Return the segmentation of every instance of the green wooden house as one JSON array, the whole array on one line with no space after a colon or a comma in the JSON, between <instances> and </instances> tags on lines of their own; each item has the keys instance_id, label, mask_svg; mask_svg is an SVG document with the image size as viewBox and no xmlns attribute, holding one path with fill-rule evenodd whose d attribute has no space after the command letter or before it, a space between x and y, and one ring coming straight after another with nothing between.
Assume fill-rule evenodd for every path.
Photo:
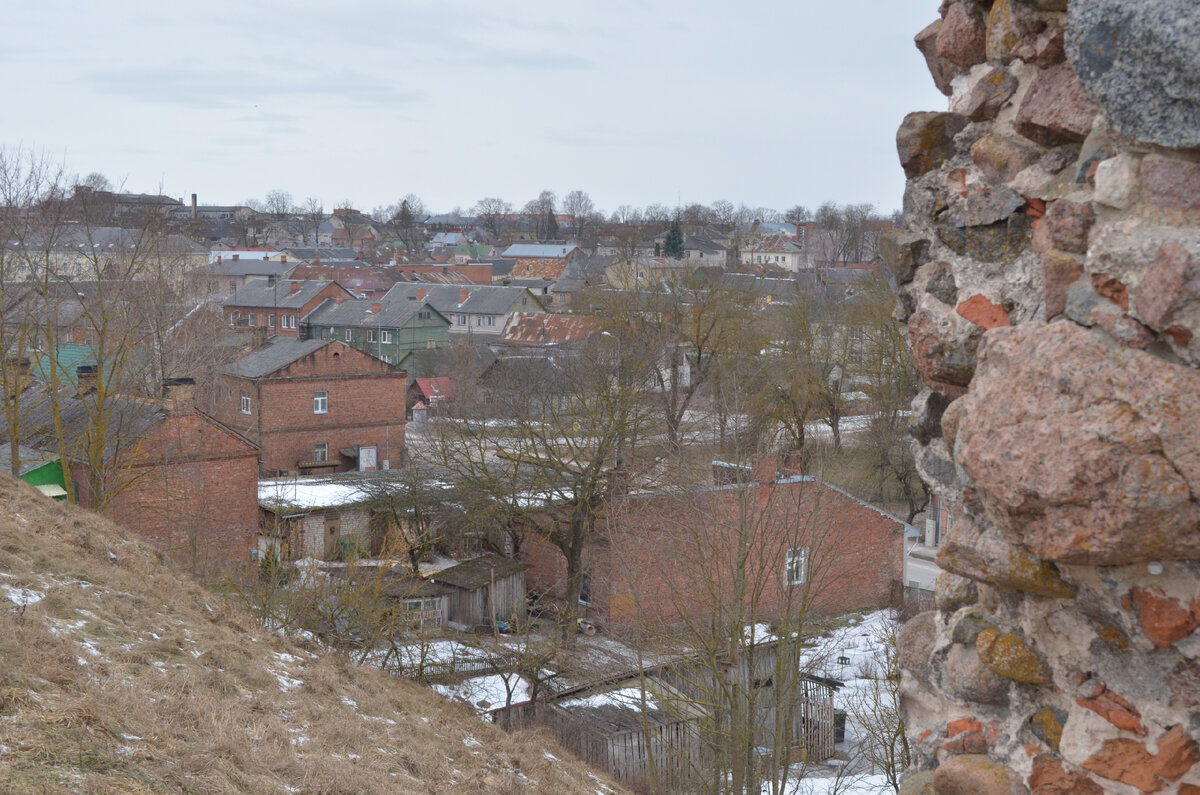
<instances>
[{"instance_id":1,"label":"green wooden house","mask_svg":"<svg viewBox=\"0 0 1200 795\"><path fill-rule=\"evenodd\" d=\"M17 450L19 459L18 477L36 488L45 495L57 500L65 500L67 496L64 474L60 457L55 453L18 445ZM9 472L13 445L8 443L0 444L0 467Z\"/></svg>"},{"instance_id":2,"label":"green wooden house","mask_svg":"<svg viewBox=\"0 0 1200 795\"><path fill-rule=\"evenodd\" d=\"M426 302L413 300L388 301L352 300L335 301L329 300L305 317L304 325L310 338L339 340L392 364L397 364L412 351L443 347L448 343L451 321Z\"/></svg>"}]
</instances>

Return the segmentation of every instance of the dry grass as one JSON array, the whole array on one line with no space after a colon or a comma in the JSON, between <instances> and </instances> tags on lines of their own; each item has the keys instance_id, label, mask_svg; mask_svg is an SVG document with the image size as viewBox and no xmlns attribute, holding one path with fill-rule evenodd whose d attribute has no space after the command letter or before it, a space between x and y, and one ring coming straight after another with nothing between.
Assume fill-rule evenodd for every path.
<instances>
[{"instance_id":1,"label":"dry grass","mask_svg":"<svg viewBox=\"0 0 1200 795\"><path fill-rule=\"evenodd\" d=\"M274 635L102 518L76 508L50 502L19 481L0 475L0 688L0 792L189 792L429 793L612 792L616 789L558 748L546 734L506 734L422 687L372 669L359 668L311 643ZM42 598L21 608L21 594Z\"/></svg>"}]
</instances>

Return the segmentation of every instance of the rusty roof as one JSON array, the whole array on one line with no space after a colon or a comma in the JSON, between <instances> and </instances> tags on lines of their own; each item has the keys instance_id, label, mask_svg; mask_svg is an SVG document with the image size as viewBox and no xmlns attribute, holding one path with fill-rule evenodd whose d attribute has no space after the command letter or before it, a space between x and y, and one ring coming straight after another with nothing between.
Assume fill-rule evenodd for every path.
<instances>
[{"instance_id":1,"label":"rusty roof","mask_svg":"<svg viewBox=\"0 0 1200 795\"><path fill-rule=\"evenodd\" d=\"M500 335L501 342L521 346L530 346L577 343L586 339L601 329L600 321L592 316L568 314L528 313L514 313L505 326Z\"/></svg>"},{"instance_id":2,"label":"rusty roof","mask_svg":"<svg viewBox=\"0 0 1200 795\"><path fill-rule=\"evenodd\" d=\"M563 259L553 259L523 258L518 260L511 274L513 278L541 278L556 281L562 277L567 265L567 261Z\"/></svg>"}]
</instances>

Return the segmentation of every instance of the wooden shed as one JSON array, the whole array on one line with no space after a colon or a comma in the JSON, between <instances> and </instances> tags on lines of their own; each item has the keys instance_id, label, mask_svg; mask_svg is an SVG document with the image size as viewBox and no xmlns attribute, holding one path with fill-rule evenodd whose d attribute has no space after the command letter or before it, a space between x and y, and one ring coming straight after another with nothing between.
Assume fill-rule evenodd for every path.
<instances>
[{"instance_id":1,"label":"wooden shed","mask_svg":"<svg viewBox=\"0 0 1200 795\"><path fill-rule=\"evenodd\" d=\"M694 791L719 770L718 750L727 718L716 694L722 687L707 679L714 674L694 658L683 657L555 693L538 700L492 711L493 720L509 730L534 726L547 726L561 745L631 789L639 792ZM801 673L789 648L781 652L775 640L753 644L763 654L751 661L731 655L723 679L763 693L752 715L755 746L772 750L782 740L777 759L790 759L797 753L811 761L828 759L835 751L834 691L843 683ZM781 661L783 668L768 668ZM781 675L785 669L795 675Z\"/></svg>"},{"instance_id":2,"label":"wooden shed","mask_svg":"<svg viewBox=\"0 0 1200 795\"><path fill-rule=\"evenodd\" d=\"M511 623L524 618L526 609L526 590L525 573L529 566L521 561L492 554L487 554L441 570L429 577L430 581L450 588L448 603L448 623L453 628L469 628L481 625L492 625L494 619Z\"/></svg>"}]
</instances>

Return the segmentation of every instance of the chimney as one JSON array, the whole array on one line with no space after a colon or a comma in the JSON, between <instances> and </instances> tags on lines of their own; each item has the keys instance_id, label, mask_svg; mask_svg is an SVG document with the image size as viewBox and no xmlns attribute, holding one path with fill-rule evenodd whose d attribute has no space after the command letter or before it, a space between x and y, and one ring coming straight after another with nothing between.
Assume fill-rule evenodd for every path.
<instances>
[{"instance_id":1,"label":"chimney","mask_svg":"<svg viewBox=\"0 0 1200 795\"><path fill-rule=\"evenodd\" d=\"M338 294L335 298L335 305L340 306L344 299L344 295Z\"/></svg>"},{"instance_id":2,"label":"chimney","mask_svg":"<svg viewBox=\"0 0 1200 795\"><path fill-rule=\"evenodd\" d=\"M370 309L371 313L376 315L380 314L382 307L381 303L377 302L372 302Z\"/></svg>"},{"instance_id":3,"label":"chimney","mask_svg":"<svg viewBox=\"0 0 1200 795\"><path fill-rule=\"evenodd\" d=\"M263 258L262 256L263 261L268 261L269 259L269 255L268 253L264 253Z\"/></svg>"},{"instance_id":4,"label":"chimney","mask_svg":"<svg viewBox=\"0 0 1200 795\"><path fill-rule=\"evenodd\" d=\"M163 382L163 406L171 415L189 413L194 407L195 385L194 378L172 378Z\"/></svg>"},{"instance_id":5,"label":"chimney","mask_svg":"<svg viewBox=\"0 0 1200 795\"><path fill-rule=\"evenodd\" d=\"M281 263L285 263L289 260L287 260L287 254L282 254L280 260Z\"/></svg>"},{"instance_id":6,"label":"chimney","mask_svg":"<svg viewBox=\"0 0 1200 795\"><path fill-rule=\"evenodd\" d=\"M294 294L298 293L301 289L303 284L301 281L292 281L290 284L290 294Z\"/></svg>"},{"instance_id":7,"label":"chimney","mask_svg":"<svg viewBox=\"0 0 1200 795\"><path fill-rule=\"evenodd\" d=\"M459 294L459 304L465 303L469 296L469 290L461 287Z\"/></svg>"},{"instance_id":8,"label":"chimney","mask_svg":"<svg viewBox=\"0 0 1200 795\"><path fill-rule=\"evenodd\" d=\"M219 265L222 261L222 255L218 254L217 257L217 262Z\"/></svg>"},{"instance_id":9,"label":"chimney","mask_svg":"<svg viewBox=\"0 0 1200 795\"><path fill-rule=\"evenodd\" d=\"M424 301L427 294L427 290L423 289L418 289L417 294L417 301Z\"/></svg>"},{"instance_id":10,"label":"chimney","mask_svg":"<svg viewBox=\"0 0 1200 795\"><path fill-rule=\"evenodd\" d=\"M191 196L191 217L193 220L197 218L198 214L197 205L197 194L193 193Z\"/></svg>"},{"instance_id":11,"label":"chimney","mask_svg":"<svg viewBox=\"0 0 1200 795\"><path fill-rule=\"evenodd\" d=\"M95 365L80 365L76 369L77 395L82 396L96 390L98 387L98 367Z\"/></svg>"},{"instance_id":12,"label":"chimney","mask_svg":"<svg viewBox=\"0 0 1200 795\"><path fill-rule=\"evenodd\" d=\"M777 477L778 464L778 460L777 456L771 455L765 455L755 462L750 482L764 485L768 485L776 481Z\"/></svg>"},{"instance_id":13,"label":"chimney","mask_svg":"<svg viewBox=\"0 0 1200 795\"><path fill-rule=\"evenodd\" d=\"M239 260L240 256L240 255L236 253L232 255L232 259L235 261Z\"/></svg>"}]
</instances>

